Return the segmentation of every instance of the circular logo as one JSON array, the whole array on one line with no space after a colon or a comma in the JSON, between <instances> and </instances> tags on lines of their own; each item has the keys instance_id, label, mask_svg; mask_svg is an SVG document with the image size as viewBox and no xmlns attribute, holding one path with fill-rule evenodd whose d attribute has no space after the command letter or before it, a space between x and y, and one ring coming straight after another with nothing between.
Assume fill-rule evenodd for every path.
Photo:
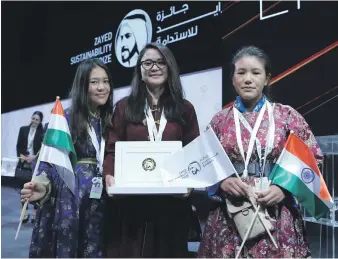
<instances>
[{"instance_id":1,"label":"circular logo","mask_svg":"<svg viewBox=\"0 0 338 259\"><path fill-rule=\"evenodd\" d=\"M142 166L145 171L153 171L156 167L156 163L154 159L150 158L146 158L142 163Z\"/></svg>"},{"instance_id":2,"label":"circular logo","mask_svg":"<svg viewBox=\"0 0 338 259\"><path fill-rule=\"evenodd\" d=\"M191 162L188 166L188 170L191 174L196 175L200 170L201 172L201 167L199 163L196 161Z\"/></svg>"},{"instance_id":3,"label":"circular logo","mask_svg":"<svg viewBox=\"0 0 338 259\"><path fill-rule=\"evenodd\" d=\"M152 38L152 23L150 18L148 14L144 11L140 9L135 9L127 14L123 19L120 24L117 31L115 38L115 52L117 59L122 66L129 68L133 67L136 65L139 54L142 49L146 44L151 42Z\"/></svg>"},{"instance_id":4,"label":"circular logo","mask_svg":"<svg viewBox=\"0 0 338 259\"><path fill-rule=\"evenodd\" d=\"M312 182L313 181L315 177L315 173L309 168L305 168L302 170L301 177L304 183L308 184Z\"/></svg>"}]
</instances>

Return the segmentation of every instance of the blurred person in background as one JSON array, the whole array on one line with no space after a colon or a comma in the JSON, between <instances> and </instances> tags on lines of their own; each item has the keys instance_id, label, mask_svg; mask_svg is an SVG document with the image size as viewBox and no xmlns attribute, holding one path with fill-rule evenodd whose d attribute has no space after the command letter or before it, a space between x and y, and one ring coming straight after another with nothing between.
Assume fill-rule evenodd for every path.
<instances>
[{"instance_id":1,"label":"blurred person in background","mask_svg":"<svg viewBox=\"0 0 338 259\"><path fill-rule=\"evenodd\" d=\"M43 128L42 124L43 118L43 113L39 111L35 111L31 118L31 122L28 126L24 126L20 128L16 147L17 153L17 157L20 157L17 167L23 171L21 172L27 172L27 173L32 171L32 162L36 157L41 147L43 138ZM28 222L29 218L28 207L27 208L24 216L23 223ZM34 210L32 218L32 222L34 222L36 215L36 211L37 207L34 205ZM23 188L24 182L20 178L20 184Z\"/></svg>"}]
</instances>

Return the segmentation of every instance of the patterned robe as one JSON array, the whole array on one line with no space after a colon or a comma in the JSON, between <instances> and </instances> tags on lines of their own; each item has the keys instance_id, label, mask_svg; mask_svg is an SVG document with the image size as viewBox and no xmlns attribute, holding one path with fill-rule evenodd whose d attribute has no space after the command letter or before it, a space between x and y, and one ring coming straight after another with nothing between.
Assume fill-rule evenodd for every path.
<instances>
[{"instance_id":1,"label":"patterned robe","mask_svg":"<svg viewBox=\"0 0 338 259\"><path fill-rule=\"evenodd\" d=\"M100 200L89 198L93 177L97 176L96 164L78 164L75 169L76 174L75 187L75 197L57 173L54 167L41 161L39 168L39 172L45 171L51 183L51 195L49 201L43 205L38 212L33 231L30 249L29 253L29 257L37 257L72 258L79 257L81 258L92 257L96 258L103 257L103 214L105 203L104 191ZM96 152L89 137L89 140L78 140L75 144L75 150L79 161L82 158L92 158L96 159ZM91 116L91 121L92 125L95 130L99 143L101 139L101 132L99 119ZM65 110L67 119L69 111Z\"/></svg>"},{"instance_id":2,"label":"patterned robe","mask_svg":"<svg viewBox=\"0 0 338 259\"><path fill-rule=\"evenodd\" d=\"M308 243L306 239L304 226L299 209L290 193L288 193L282 202L272 207L268 208L271 216L276 219L275 231L272 234L278 244L278 249L275 248L271 240L267 234L252 240L247 241L241 253L245 257L276 257L307 257L311 255ZM221 202L219 207L210 212L198 253L198 257L210 258L215 257L236 257L236 247L240 246L242 241L233 222L228 216L224 204ZM308 125L302 116L295 110L292 107L276 103L273 112L275 123L275 137L272 152L268 154L266 162L275 163L281 153L286 141L289 130L293 130L311 149L315 156L319 164L322 163L322 153ZM237 109L232 106L216 114L212 120L211 124L214 130L230 159L234 163L244 163L237 144L233 109ZM269 125L268 113L266 109L262 121L258 131L257 136L262 145L263 150L265 147L267 134ZM244 152L248 149L249 141L251 136L248 130L240 122ZM243 115L253 129L258 114L258 108L252 112L243 111ZM258 156L256 146L250 159L250 163L258 163ZM241 111L237 101L235 106Z\"/></svg>"}]
</instances>

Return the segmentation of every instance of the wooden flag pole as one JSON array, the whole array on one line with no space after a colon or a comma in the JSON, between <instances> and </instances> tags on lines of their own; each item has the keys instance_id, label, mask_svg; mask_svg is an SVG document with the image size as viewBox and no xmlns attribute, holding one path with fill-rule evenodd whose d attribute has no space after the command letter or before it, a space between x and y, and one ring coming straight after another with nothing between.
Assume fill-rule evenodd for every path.
<instances>
[{"instance_id":1,"label":"wooden flag pole","mask_svg":"<svg viewBox=\"0 0 338 259\"><path fill-rule=\"evenodd\" d=\"M258 215L259 216L261 215L257 213L259 212L259 210L261 206L262 205L258 205L258 207L257 207L253 218L248 229L244 238L241 245L236 257L236 259L238 258L243 247L251 231L255 221ZM278 246L275 241L267 227L264 224L262 220L261 220L271 239L276 248L278 248ZM271 181L270 180L269 183L269 187L271 183Z\"/></svg>"},{"instance_id":2,"label":"wooden flag pole","mask_svg":"<svg viewBox=\"0 0 338 259\"><path fill-rule=\"evenodd\" d=\"M25 202L21 212L20 221L17 230L16 234L15 239L16 240L18 236L22 223L25 213L26 209L28 205L29 199L27 199L26 202ZM38 170L40 164L41 156L42 152L43 154L44 144L42 144L42 146L40 150L37 162L33 173L31 181L34 181L34 179Z\"/></svg>"},{"instance_id":3,"label":"wooden flag pole","mask_svg":"<svg viewBox=\"0 0 338 259\"><path fill-rule=\"evenodd\" d=\"M248 237L250 232L251 232L252 228L257 217L259 210L260 206L259 204L258 208L255 213L253 218L247 231L240 247L239 251L238 251L235 259L237 259L239 256Z\"/></svg>"},{"instance_id":4,"label":"wooden flag pole","mask_svg":"<svg viewBox=\"0 0 338 259\"><path fill-rule=\"evenodd\" d=\"M254 215L254 217L249 227L243 240L237 255L236 258L236 259L238 258L243 247L248 237L249 233L250 233L255 221L257 217L257 216L261 216L258 214L258 210L260 209L260 205L259 205ZM278 248L278 247L270 232L264 224L262 220L261 220L271 239L276 248ZM291 129L290 134L294 134L294 131L292 130ZM236 176L241 180L239 176L236 171ZM269 186L271 185L271 181L269 181ZM256 206L252 203L254 207Z\"/></svg>"},{"instance_id":5,"label":"wooden flag pole","mask_svg":"<svg viewBox=\"0 0 338 259\"><path fill-rule=\"evenodd\" d=\"M249 200L253 206L255 210L257 213L257 215L256 216L258 216L260 220L267 232L273 243L276 248L278 248L278 246L273 237L270 231L263 220L261 214L258 214L258 209L254 202L250 199ZM238 174L236 170L235 171L236 177L242 182L243 182L239 175ZM255 220L256 218L255 216ZM254 220L253 221L254 223Z\"/></svg>"}]
</instances>

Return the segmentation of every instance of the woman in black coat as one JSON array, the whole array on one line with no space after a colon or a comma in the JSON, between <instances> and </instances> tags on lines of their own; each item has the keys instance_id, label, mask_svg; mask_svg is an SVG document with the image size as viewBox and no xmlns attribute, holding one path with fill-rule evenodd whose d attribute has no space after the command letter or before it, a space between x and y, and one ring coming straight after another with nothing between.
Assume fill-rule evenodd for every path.
<instances>
[{"instance_id":1,"label":"woman in black coat","mask_svg":"<svg viewBox=\"0 0 338 259\"><path fill-rule=\"evenodd\" d=\"M39 151L41 147L43 139L43 135L44 133L42 124L43 116L42 112L36 110L31 117L31 123L27 126L21 127L19 132L18 139L16 147L17 152L17 156L20 157L19 164L18 162L18 167L25 169L31 170L31 163L35 158ZM25 224L29 218L28 210L26 210L25 215L23 221ZM32 221L36 220L35 219L36 207L34 207L34 213L32 217ZM22 186L23 186L24 182L21 182ZM22 205L23 207L23 202Z\"/></svg>"}]
</instances>

